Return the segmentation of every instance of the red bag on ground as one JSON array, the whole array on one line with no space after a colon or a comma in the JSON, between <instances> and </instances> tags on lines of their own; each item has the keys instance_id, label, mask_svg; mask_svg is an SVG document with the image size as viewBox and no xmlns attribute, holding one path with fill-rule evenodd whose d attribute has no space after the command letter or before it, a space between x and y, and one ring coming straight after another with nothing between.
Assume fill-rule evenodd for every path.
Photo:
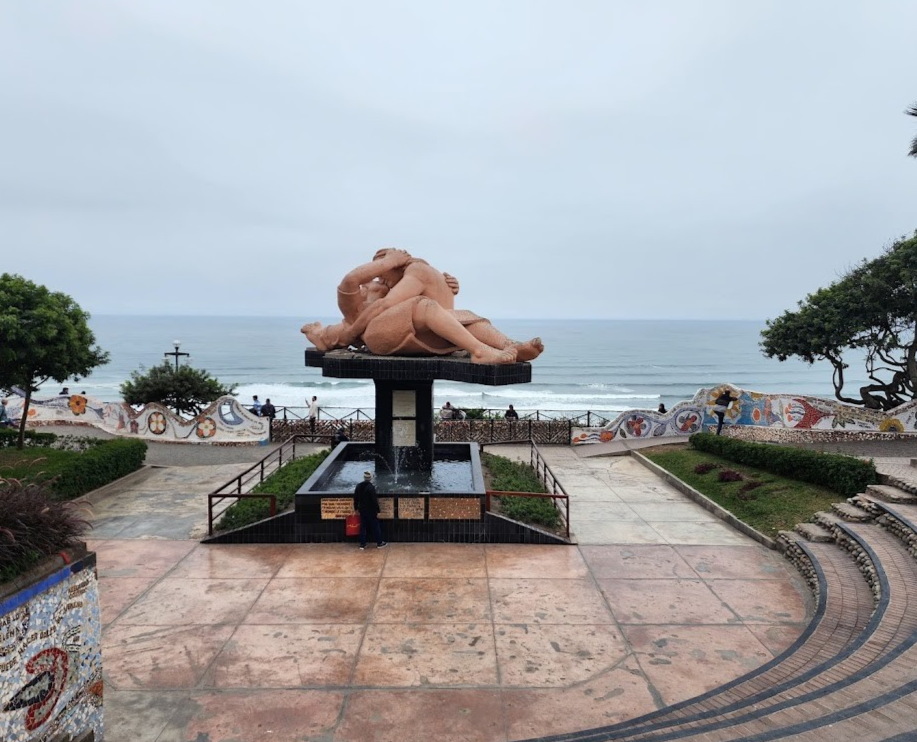
<instances>
[{"instance_id":1,"label":"red bag on ground","mask_svg":"<svg viewBox=\"0 0 917 742\"><path fill-rule=\"evenodd\" d=\"M354 512L345 517L345 536L358 536L360 532L361 521L360 520L360 516L358 512Z\"/></svg>"}]
</instances>

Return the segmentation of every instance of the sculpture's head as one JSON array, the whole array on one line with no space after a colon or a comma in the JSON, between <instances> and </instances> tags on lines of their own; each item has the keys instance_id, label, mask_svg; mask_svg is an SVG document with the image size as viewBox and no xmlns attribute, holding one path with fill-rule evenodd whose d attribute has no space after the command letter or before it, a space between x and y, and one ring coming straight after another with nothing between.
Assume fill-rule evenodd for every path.
<instances>
[{"instance_id":1,"label":"sculpture's head","mask_svg":"<svg viewBox=\"0 0 917 742\"><path fill-rule=\"evenodd\" d=\"M400 259L398 267L389 268L381 270L377 278L386 287L391 288L403 278L405 266L414 260L407 251L396 248L384 248L377 251L373 259L375 261L382 261L391 254L396 254Z\"/></svg>"}]
</instances>

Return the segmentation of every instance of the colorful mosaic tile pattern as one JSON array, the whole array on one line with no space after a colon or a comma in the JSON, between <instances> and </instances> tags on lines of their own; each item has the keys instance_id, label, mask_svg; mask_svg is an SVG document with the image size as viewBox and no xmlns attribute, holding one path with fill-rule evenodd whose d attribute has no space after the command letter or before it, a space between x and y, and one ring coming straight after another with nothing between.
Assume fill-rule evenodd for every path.
<instances>
[{"instance_id":1,"label":"colorful mosaic tile pattern","mask_svg":"<svg viewBox=\"0 0 917 742\"><path fill-rule=\"evenodd\" d=\"M631 410L622 413L602 428L574 429L572 443L576 445L593 444L612 440L687 436L718 423L712 409L716 399L725 388L739 399L730 405L725 417L726 424L777 429L899 433L917 431L917 401L913 401L887 412L867 409L830 400L800 395L760 393L741 389L729 384L699 390L691 400L679 403L666 413L644 410Z\"/></svg>"},{"instance_id":2,"label":"colorful mosaic tile pattern","mask_svg":"<svg viewBox=\"0 0 917 742\"><path fill-rule=\"evenodd\" d=\"M6 742L34 742L62 735L76 737L93 728L97 740L101 739L103 722L102 695L101 625L97 576L93 565L83 569L84 561L67 566L40 582L37 587L20 592L0 604L0 738Z\"/></svg>"},{"instance_id":3,"label":"colorful mosaic tile pattern","mask_svg":"<svg viewBox=\"0 0 917 742\"><path fill-rule=\"evenodd\" d=\"M166 440L171 442L248 443L266 440L269 434L268 420L253 415L232 396L223 396L192 419L183 419L159 404L149 404L138 411L124 403L107 403L81 394L31 400L28 415L30 422L36 425L63 423L94 426L120 436L143 438L149 440ZM20 394L9 398L8 413L13 420L20 419L24 400Z\"/></svg>"}]
</instances>

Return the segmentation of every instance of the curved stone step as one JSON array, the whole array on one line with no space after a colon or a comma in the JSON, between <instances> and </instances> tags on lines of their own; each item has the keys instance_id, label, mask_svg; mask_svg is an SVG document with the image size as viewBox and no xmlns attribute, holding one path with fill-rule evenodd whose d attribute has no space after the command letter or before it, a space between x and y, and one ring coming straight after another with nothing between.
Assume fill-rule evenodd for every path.
<instances>
[{"instance_id":1,"label":"curved stone step","mask_svg":"<svg viewBox=\"0 0 917 742\"><path fill-rule=\"evenodd\" d=\"M855 503L847 502L840 502L831 504L832 512L845 521L856 522L868 522L872 520L874 516L864 508L858 507Z\"/></svg>"},{"instance_id":2,"label":"curved stone step","mask_svg":"<svg viewBox=\"0 0 917 742\"><path fill-rule=\"evenodd\" d=\"M866 494L873 496L883 501L906 504L917 504L917 496L911 494L896 486L884 484L872 484L867 486Z\"/></svg>"},{"instance_id":3,"label":"curved stone step","mask_svg":"<svg viewBox=\"0 0 917 742\"><path fill-rule=\"evenodd\" d=\"M813 523L802 523L795 526L794 530L806 539L812 542L819 543L828 543L834 541L834 537L832 533L820 525Z\"/></svg>"},{"instance_id":4,"label":"curved stone step","mask_svg":"<svg viewBox=\"0 0 917 742\"><path fill-rule=\"evenodd\" d=\"M840 544L859 559L868 558L874 566L870 577L877 584L880 597L875 614L855 642L830 663L737 704L714 709L702 718L697 715L665 723L664 728L648 726L632 730L593 730L586 736L570 735L569 740L628 740L644 742L679 740L686 742L742 742L761 740L798 739L802 733L814 740L833 742L850 738L836 736L836 725L841 722L850 727L858 719L865 730L871 709L889 707L888 714L894 717L896 705L917 690L917 677L913 669L917 661L917 612L908 609L908 600L917 585L917 564L900 541L876 524L847 524L837 526L843 532ZM883 739L881 729L873 734L855 738L860 742ZM913 713L903 707L897 711L905 716L913 728ZM840 549L828 545L812 544L811 549Z\"/></svg>"}]
</instances>

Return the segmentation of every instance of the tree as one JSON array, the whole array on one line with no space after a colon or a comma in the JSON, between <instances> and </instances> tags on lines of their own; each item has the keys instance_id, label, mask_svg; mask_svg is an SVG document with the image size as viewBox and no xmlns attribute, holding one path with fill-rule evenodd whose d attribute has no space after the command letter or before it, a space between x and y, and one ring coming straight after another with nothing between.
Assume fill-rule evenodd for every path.
<instances>
[{"instance_id":1,"label":"tree","mask_svg":"<svg viewBox=\"0 0 917 742\"><path fill-rule=\"evenodd\" d=\"M914 398L917 387L917 339L914 334L917 323L917 232L909 239L901 238L874 260L864 260L827 288L821 288L801 302L797 311L788 311L776 319L767 321L767 328L762 331L762 352L768 357L775 357L782 361L795 356L810 364L817 360L828 360L832 365L835 396L838 400L875 409L888 410ZM844 395L844 371L849 367L842 356L848 349L865 352L865 367L870 383L860 388L858 398Z\"/></svg>"},{"instance_id":2,"label":"tree","mask_svg":"<svg viewBox=\"0 0 917 742\"><path fill-rule=\"evenodd\" d=\"M130 380L124 382L120 388L123 399L129 404L144 404L155 402L168 407L179 414L196 415L205 407L220 397L233 394L236 386L224 386L206 371L194 368L186 364L176 369L168 360L144 372L132 371Z\"/></svg>"},{"instance_id":3,"label":"tree","mask_svg":"<svg viewBox=\"0 0 917 742\"><path fill-rule=\"evenodd\" d=\"M22 449L27 417L33 392L43 383L51 379L61 383L72 377L78 380L109 360L109 354L95 345L95 337L88 324L90 315L81 309L71 297L61 292L53 292L18 275L4 273L0 278L0 389L10 390L15 387L21 388L25 394L17 446Z\"/></svg>"},{"instance_id":4,"label":"tree","mask_svg":"<svg viewBox=\"0 0 917 742\"><path fill-rule=\"evenodd\" d=\"M912 141L910 150L908 156L917 157L917 136ZM909 115L917 117L917 104L915 104L905 111Z\"/></svg>"}]
</instances>

